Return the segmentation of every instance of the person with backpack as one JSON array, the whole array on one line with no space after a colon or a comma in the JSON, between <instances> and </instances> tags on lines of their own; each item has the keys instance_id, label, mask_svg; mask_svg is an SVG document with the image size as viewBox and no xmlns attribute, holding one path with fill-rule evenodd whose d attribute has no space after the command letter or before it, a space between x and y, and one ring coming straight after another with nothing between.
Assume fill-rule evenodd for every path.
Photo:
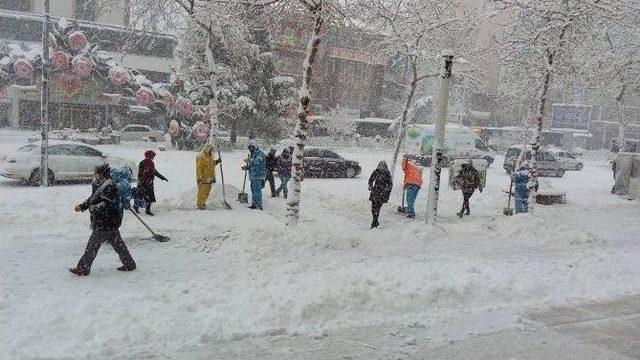
<instances>
[{"instance_id":1,"label":"person with backpack","mask_svg":"<svg viewBox=\"0 0 640 360\"><path fill-rule=\"evenodd\" d=\"M456 215L461 218L465 215L470 215L470 208L469 201L475 190L478 189L481 193L483 190L479 172L473 165L473 162L470 158L467 163L463 163L460 170L454 180L456 187L461 189L463 196L463 200L462 209Z\"/></svg>"},{"instance_id":2,"label":"person with backpack","mask_svg":"<svg viewBox=\"0 0 640 360\"><path fill-rule=\"evenodd\" d=\"M207 201L211 192L212 184L216 182L215 171L215 166L221 163L221 159L214 160L213 155L213 147L210 143L206 143L203 147L202 151L196 156L196 169L197 191L197 203L198 209L205 210L207 209Z\"/></svg>"},{"instance_id":3,"label":"person with backpack","mask_svg":"<svg viewBox=\"0 0 640 360\"><path fill-rule=\"evenodd\" d=\"M153 216L154 215L151 211L151 204L156 202L154 187L154 181L155 177L168 182L168 179L158 172L153 161L156 155L156 153L152 150L148 150L144 152L145 159L139 163L138 181L137 192L144 199L146 206L145 214ZM134 210L139 213L138 206L134 205Z\"/></svg>"},{"instance_id":4,"label":"person with backpack","mask_svg":"<svg viewBox=\"0 0 640 360\"><path fill-rule=\"evenodd\" d=\"M262 192L263 182L265 181L267 169L266 168L265 153L259 148L254 140L250 140L248 146L250 153L247 164L241 168L249 173L249 174L252 197L252 202L249 208L263 210L262 197Z\"/></svg>"},{"instance_id":5,"label":"person with backpack","mask_svg":"<svg viewBox=\"0 0 640 360\"><path fill-rule=\"evenodd\" d=\"M121 202L116 184L110 179L110 169L108 164L97 166L94 173L95 179L92 183L92 195L86 200L75 207L75 212L83 212L88 210L90 214L92 233L86 246L85 251L75 268L68 269L72 273L79 276L86 276L90 274L92 264L102 243L107 242L111 245L118 255L123 265L116 269L120 271L131 271L136 269L136 265L120 235L119 228L122 222L123 212Z\"/></svg>"},{"instance_id":6,"label":"person with backpack","mask_svg":"<svg viewBox=\"0 0 640 360\"><path fill-rule=\"evenodd\" d=\"M276 170L279 178L281 182L279 187L276 190L276 194L278 197L282 191L285 200L288 196L288 183L291 178L292 157L289 149L285 148L280 155L277 160Z\"/></svg>"},{"instance_id":7,"label":"person with backpack","mask_svg":"<svg viewBox=\"0 0 640 360\"><path fill-rule=\"evenodd\" d=\"M414 163L405 157L402 162L402 169L404 173L404 179L403 184L406 195L407 206L405 209L405 213L408 218L415 218L415 202L423 182L422 175L422 170Z\"/></svg>"},{"instance_id":8,"label":"person with backpack","mask_svg":"<svg viewBox=\"0 0 640 360\"><path fill-rule=\"evenodd\" d=\"M126 167L120 168L112 168L110 174L111 179L117 187L118 193L123 210L129 210L131 207L131 203L133 192L131 184L133 180L131 168Z\"/></svg>"},{"instance_id":9,"label":"person with backpack","mask_svg":"<svg viewBox=\"0 0 640 360\"><path fill-rule=\"evenodd\" d=\"M275 179L273 174L276 170L278 161L276 154L276 149L273 147L271 147L266 157L266 180L269 184L272 197L276 197L280 195L276 191L275 183Z\"/></svg>"},{"instance_id":10,"label":"person with backpack","mask_svg":"<svg viewBox=\"0 0 640 360\"><path fill-rule=\"evenodd\" d=\"M373 220L372 219L371 229L379 227L379 215L382 205L388 202L393 185L391 175L386 162L381 161L371 175L368 181L368 183L370 194L369 199L371 202L371 209Z\"/></svg>"}]
</instances>

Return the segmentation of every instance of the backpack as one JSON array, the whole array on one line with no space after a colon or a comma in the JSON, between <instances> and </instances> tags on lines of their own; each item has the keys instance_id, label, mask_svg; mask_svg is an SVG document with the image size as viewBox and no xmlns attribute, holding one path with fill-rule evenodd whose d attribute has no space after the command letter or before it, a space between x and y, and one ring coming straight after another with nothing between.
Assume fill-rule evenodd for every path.
<instances>
[{"instance_id":1,"label":"backpack","mask_svg":"<svg viewBox=\"0 0 640 360\"><path fill-rule=\"evenodd\" d=\"M121 168L112 168L110 174L112 182L115 184L118 190L118 195L120 199L120 202L122 209L129 210L131 206L132 190L131 186L132 176L132 170L126 167Z\"/></svg>"}]
</instances>

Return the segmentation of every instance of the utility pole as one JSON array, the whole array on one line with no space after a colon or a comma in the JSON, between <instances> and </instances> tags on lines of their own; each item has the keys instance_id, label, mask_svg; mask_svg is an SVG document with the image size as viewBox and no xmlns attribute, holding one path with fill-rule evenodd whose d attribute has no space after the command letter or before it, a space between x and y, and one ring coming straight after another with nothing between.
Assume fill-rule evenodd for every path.
<instances>
[{"instance_id":1,"label":"utility pole","mask_svg":"<svg viewBox=\"0 0 640 360\"><path fill-rule=\"evenodd\" d=\"M41 104L41 155L40 174L41 186L45 187L49 186L48 172L49 168L48 163L48 141L49 119L49 37L50 9L49 0L43 0L43 12L42 49Z\"/></svg>"},{"instance_id":2,"label":"utility pole","mask_svg":"<svg viewBox=\"0 0 640 360\"><path fill-rule=\"evenodd\" d=\"M429 181L428 197L427 222L433 224L436 220L439 191L441 174L445 133L445 128L450 89L450 79L452 75L452 70L454 55L448 51L443 51L442 56L444 60L444 67L439 86L438 99L438 106L435 129L436 133L435 145L433 151L431 163L431 175Z\"/></svg>"}]
</instances>

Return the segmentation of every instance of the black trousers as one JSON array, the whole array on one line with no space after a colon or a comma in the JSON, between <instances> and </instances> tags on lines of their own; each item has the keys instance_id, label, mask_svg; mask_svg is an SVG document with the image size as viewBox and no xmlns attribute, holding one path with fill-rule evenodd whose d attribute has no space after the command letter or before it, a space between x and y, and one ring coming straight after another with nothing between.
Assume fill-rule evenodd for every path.
<instances>
[{"instance_id":1,"label":"black trousers","mask_svg":"<svg viewBox=\"0 0 640 360\"><path fill-rule=\"evenodd\" d=\"M273 173L274 172L267 172L266 179L269 183L272 197L277 195L276 190L275 183L275 179Z\"/></svg>"},{"instance_id":2,"label":"black trousers","mask_svg":"<svg viewBox=\"0 0 640 360\"><path fill-rule=\"evenodd\" d=\"M84 253L78 263L77 268L89 271L94 260L103 242L107 242L111 245L118 255L123 265L129 268L135 268L136 265L120 235L119 230L115 229L116 230L109 230L105 231L99 230L93 230L88 242Z\"/></svg>"},{"instance_id":3,"label":"black trousers","mask_svg":"<svg viewBox=\"0 0 640 360\"><path fill-rule=\"evenodd\" d=\"M372 201L371 204L371 209L373 220L373 222L377 223L379 218L379 214L383 203L378 201Z\"/></svg>"},{"instance_id":4,"label":"black trousers","mask_svg":"<svg viewBox=\"0 0 640 360\"><path fill-rule=\"evenodd\" d=\"M469 201L474 192L475 189L464 189L462 190L463 194L463 203L461 212L465 212L470 213L470 210Z\"/></svg>"}]
</instances>

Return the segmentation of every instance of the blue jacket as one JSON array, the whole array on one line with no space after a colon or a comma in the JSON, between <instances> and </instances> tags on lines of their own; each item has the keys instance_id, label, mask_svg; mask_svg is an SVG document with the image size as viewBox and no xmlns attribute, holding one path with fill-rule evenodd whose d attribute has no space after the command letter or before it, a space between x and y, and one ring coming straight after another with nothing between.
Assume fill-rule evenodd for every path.
<instances>
[{"instance_id":1,"label":"blue jacket","mask_svg":"<svg viewBox=\"0 0 640 360\"><path fill-rule=\"evenodd\" d=\"M266 168L266 157L264 152L258 148L257 148L251 153L250 157L248 167L249 165L249 175L251 179L258 179L265 180L267 171Z\"/></svg>"},{"instance_id":2,"label":"blue jacket","mask_svg":"<svg viewBox=\"0 0 640 360\"><path fill-rule=\"evenodd\" d=\"M530 179L529 172L525 170L519 170L512 174L511 178L514 184L514 197L517 199L528 199L529 195L529 190L527 185Z\"/></svg>"},{"instance_id":3,"label":"blue jacket","mask_svg":"<svg viewBox=\"0 0 640 360\"><path fill-rule=\"evenodd\" d=\"M117 188L120 201L122 208L128 210L130 206L132 195L132 190L131 185L132 179L131 170L124 168L122 169L112 169L110 177L113 182Z\"/></svg>"}]
</instances>

